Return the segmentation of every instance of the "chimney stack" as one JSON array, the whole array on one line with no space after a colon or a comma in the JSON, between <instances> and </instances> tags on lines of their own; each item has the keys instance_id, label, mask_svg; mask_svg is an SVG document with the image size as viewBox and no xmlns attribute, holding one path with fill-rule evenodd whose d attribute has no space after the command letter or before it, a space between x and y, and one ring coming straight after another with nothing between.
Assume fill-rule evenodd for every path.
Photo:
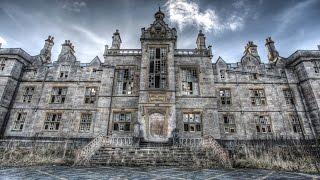
<instances>
[{"instance_id":1,"label":"chimney stack","mask_svg":"<svg viewBox=\"0 0 320 180\"><path fill-rule=\"evenodd\" d=\"M202 32L202 30L200 30L198 34L197 41L196 39L197 49L200 50L206 49L205 40L205 36Z\"/></svg>"},{"instance_id":2,"label":"chimney stack","mask_svg":"<svg viewBox=\"0 0 320 180\"><path fill-rule=\"evenodd\" d=\"M266 40L266 44L265 45L267 49L269 62L274 62L274 61L279 55L279 54L275 47L274 42L271 38L272 37L268 37Z\"/></svg>"}]
</instances>

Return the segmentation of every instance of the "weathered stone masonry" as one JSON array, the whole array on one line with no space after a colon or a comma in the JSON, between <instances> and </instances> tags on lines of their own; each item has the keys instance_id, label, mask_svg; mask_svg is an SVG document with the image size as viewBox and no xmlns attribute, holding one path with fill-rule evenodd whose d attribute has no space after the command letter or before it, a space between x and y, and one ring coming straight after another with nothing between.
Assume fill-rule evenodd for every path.
<instances>
[{"instance_id":1,"label":"weathered stone masonry","mask_svg":"<svg viewBox=\"0 0 320 180\"><path fill-rule=\"evenodd\" d=\"M205 36L200 30L197 39L195 49L176 49L177 34L175 28L170 28L164 21L165 14L159 11L150 27L141 29L141 49L121 49L121 38L118 30L114 33L111 47L106 46L103 63L97 56L89 63L81 63L76 59L74 45L68 40L64 42L57 61L51 62L51 50L54 43L53 37L48 37L39 55L32 56L19 48L0 48L0 121L2 137L10 138L19 137L27 138L36 137L93 138L104 132L115 138L124 138L141 137L145 141L166 142L177 131L181 143L201 138L207 135L223 140L247 140L260 138L265 139L280 136L290 138L319 138L320 134L319 110L320 96L320 50L299 50L286 58L279 55L271 38L265 39L269 63L262 63L255 44L249 41L245 48L244 55L238 63L227 63L220 57L213 64L211 46L206 47ZM131 142L127 139L120 143Z\"/></svg>"}]
</instances>

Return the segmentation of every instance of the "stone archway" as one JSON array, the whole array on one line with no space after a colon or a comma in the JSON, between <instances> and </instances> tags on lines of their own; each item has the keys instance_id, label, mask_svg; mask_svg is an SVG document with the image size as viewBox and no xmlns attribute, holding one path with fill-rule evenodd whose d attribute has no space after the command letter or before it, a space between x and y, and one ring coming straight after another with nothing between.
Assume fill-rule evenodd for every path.
<instances>
[{"instance_id":1,"label":"stone archway","mask_svg":"<svg viewBox=\"0 0 320 180\"><path fill-rule=\"evenodd\" d=\"M150 140L155 141L161 141L166 140L167 136L167 129L165 119L165 115L164 115L160 113L153 113L149 115L149 130Z\"/></svg>"}]
</instances>

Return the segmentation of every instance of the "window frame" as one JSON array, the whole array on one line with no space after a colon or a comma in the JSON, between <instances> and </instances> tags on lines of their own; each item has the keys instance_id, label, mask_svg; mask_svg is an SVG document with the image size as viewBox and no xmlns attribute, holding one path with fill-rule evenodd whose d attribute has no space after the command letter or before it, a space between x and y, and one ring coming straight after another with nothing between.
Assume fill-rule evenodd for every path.
<instances>
[{"instance_id":1,"label":"window frame","mask_svg":"<svg viewBox=\"0 0 320 180\"><path fill-rule=\"evenodd\" d=\"M92 113L81 113L79 126L79 130L77 130L81 133L87 133L91 132L93 121L93 117Z\"/></svg>"},{"instance_id":2,"label":"window frame","mask_svg":"<svg viewBox=\"0 0 320 180\"><path fill-rule=\"evenodd\" d=\"M120 111L122 112L113 112L113 121L112 130L116 132L131 132L132 130L132 126L131 128L132 122L132 112L124 111Z\"/></svg>"},{"instance_id":3,"label":"window frame","mask_svg":"<svg viewBox=\"0 0 320 180\"><path fill-rule=\"evenodd\" d=\"M55 86L57 87L52 87L52 89L50 97L50 102L48 103L53 104L64 104L66 100L66 98L68 91L68 87L63 87ZM54 93L59 92L56 94ZM56 90L57 88L58 90L58 91ZM61 90L61 94L60 92Z\"/></svg>"},{"instance_id":4,"label":"window frame","mask_svg":"<svg viewBox=\"0 0 320 180\"><path fill-rule=\"evenodd\" d=\"M186 132L194 133L197 132L201 132L203 131L202 126L202 114L199 112L183 112L183 121L184 127L183 131ZM186 118L187 116L187 120ZM198 121L197 119L198 117ZM194 129L191 129L192 128Z\"/></svg>"},{"instance_id":5,"label":"window frame","mask_svg":"<svg viewBox=\"0 0 320 180\"><path fill-rule=\"evenodd\" d=\"M134 86L134 76L135 72L133 68L119 68L117 69L116 70L116 78L115 93L118 95L131 95L133 94Z\"/></svg>"},{"instance_id":6,"label":"window frame","mask_svg":"<svg viewBox=\"0 0 320 180\"><path fill-rule=\"evenodd\" d=\"M287 105L294 105L295 103L293 94L292 89L288 88L285 88L282 90L283 94L286 104Z\"/></svg>"},{"instance_id":7,"label":"window frame","mask_svg":"<svg viewBox=\"0 0 320 180\"><path fill-rule=\"evenodd\" d=\"M250 91L250 95L251 105L254 106L266 106L267 104L267 100L264 88L253 88L248 91ZM256 103L259 102L259 104Z\"/></svg>"},{"instance_id":8,"label":"window frame","mask_svg":"<svg viewBox=\"0 0 320 180\"><path fill-rule=\"evenodd\" d=\"M235 119L233 114L223 114L222 117L224 132L226 134L234 134L238 131L236 129L236 124ZM233 132L232 130L233 128Z\"/></svg>"},{"instance_id":9,"label":"window frame","mask_svg":"<svg viewBox=\"0 0 320 180\"><path fill-rule=\"evenodd\" d=\"M168 70L167 63L168 47L158 46L160 47L149 47L149 55L148 82L148 88L151 89L166 89L168 85Z\"/></svg>"},{"instance_id":10,"label":"window frame","mask_svg":"<svg viewBox=\"0 0 320 180\"><path fill-rule=\"evenodd\" d=\"M96 103L98 98L97 99L98 95L98 87L92 86L94 87L86 87L85 89L84 100L84 104L94 104ZM87 93L88 91L89 93L89 94ZM93 92L94 90L94 94Z\"/></svg>"},{"instance_id":11,"label":"window frame","mask_svg":"<svg viewBox=\"0 0 320 180\"><path fill-rule=\"evenodd\" d=\"M46 114L45 120L44 122L43 129L46 131L55 132L60 130L61 129L62 113L58 112L49 112L47 113ZM50 128L53 127L53 129ZM47 125L49 126L46 126Z\"/></svg>"},{"instance_id":12,"label":"window frame","mask_svg":"<svg viewBox=\"0 0 320 180\"><path fill-rule=\"evenodd\" d=\"M190 66L191 67L182 67L180 68L181 78L181 91L182 95L199 95L199 76L198 69L199 68Z\"/></svg>"},{"instance_id":13,"label":"window frame","mask_svg":"<svg viewBox=\"0 0 320 180\"><path fill-rule=\"evenodd\" d=\"M264 115L258 114L259 115L254 115L254 121L256 128L256 133L261 134L268 134L273 132L272 124L271 119L272 118L268 115ZM264 128L264 132L263 130Z\"/></svg>"},{"instance_id":14,"label":"window frame","mask_svg":"<svg viewBox=\"0 0 320 180\"><path fill-rule=\"evenodd\" d=\"M22 96L22 102L25 103L31 103L32 101L33 96L35 91L35 86L27 86L25 87L24 88L24 92Z\"/></svg>"},{"instance_id":15,"label":"window frame","mask_svg":"<svg viewBox=\"0 0 320 180\"><path fill-rule=\"evenodd\" d=\"M23 131L26 118L27 114L27 112L16 112L15 117L14 115L14 120L11 131L19 131L19 132Z\"/></svg>"},{"instance_id":16,"label":"window frame","mask_svg":"<svg viewBox=\"0 0 320 180\"><path fill-rule=\"evenodd\" d=\"M232 98L231 89L229 88L220 88L219 90L220 104L223 106L227 106L232 105ZM228 97L226 92L230 93L229 94L229 95Z\"/></svg>"}]
</instances>

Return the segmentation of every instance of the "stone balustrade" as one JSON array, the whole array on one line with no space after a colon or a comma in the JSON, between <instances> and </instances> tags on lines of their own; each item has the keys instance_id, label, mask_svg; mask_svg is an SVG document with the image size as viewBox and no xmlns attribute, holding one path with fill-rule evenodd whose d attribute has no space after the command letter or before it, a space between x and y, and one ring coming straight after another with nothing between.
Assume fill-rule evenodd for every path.
<instances>
[{"instance_id":1,"label":"stone balustrade","mask_svg":"<svg viewBox=\"0 0 320 180\"><path fill-rule=\"evenodd\" d=\"M209 49L200 50L196 49L176 49L174 53L175 56L208 56L208 57L212 56L211 50Z\"/></svg>"},{"instance_id":2,"label":"stone balustrade","mask_svg":"<svg viewBox=\"0 0 320 180\"><path fill-rule=\"evenodd\" d=\"M133 144L133 138L131 137L111 137L109 142L111 142L109 143L113 146L117 146L121 147L126 146L132 146Z\"/></svg>"},{"instance_id":3,"label":"stone balustrade","mask_svg":"<svg viewBox=\"0 0 320 180\"><path fill-rule=\"evenodd\" d=\"M179 146L186 147L201 147L203 141L202 138L180 138L179 141Z\"/></svg>"},{"instance_id":4,"label":"stone balustrade","mask_svg":"<svg viewBox=\"0 0 320 180\"><path fill-rule=\"evenodd\" d=\"M104 55L107 56L121 56L136 55L141 55L142 52L141 49L108 49L105 53Z\"/></svg>"}]
</instances>

